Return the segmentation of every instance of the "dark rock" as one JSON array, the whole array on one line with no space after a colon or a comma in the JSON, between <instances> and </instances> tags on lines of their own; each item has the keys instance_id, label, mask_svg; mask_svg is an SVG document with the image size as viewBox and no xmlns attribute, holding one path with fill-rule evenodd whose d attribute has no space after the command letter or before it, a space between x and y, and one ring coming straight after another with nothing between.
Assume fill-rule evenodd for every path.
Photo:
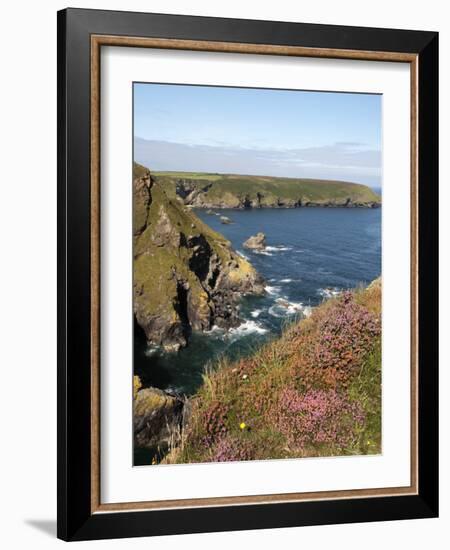
<instances>
[{"instance_id":1,"label":"dark rock","mask_svg":"<svg viewBox=\"0 0 450 550\"><path fill-rule=\"evenodd\" d=\"M141 389L135 393L134 402L133 427L134 435L134 443L136 447L156 448L171 447L177 444L181 433L183 418L184 399L176 395L168 393L153 387Z\"/></svg>"}]
</instances>

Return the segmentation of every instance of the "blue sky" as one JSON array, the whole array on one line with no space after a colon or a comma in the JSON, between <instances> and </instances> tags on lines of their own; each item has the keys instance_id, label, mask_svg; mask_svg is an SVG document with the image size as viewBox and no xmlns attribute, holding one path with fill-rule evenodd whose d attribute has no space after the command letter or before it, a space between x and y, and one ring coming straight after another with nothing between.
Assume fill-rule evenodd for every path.
<instances>
[{"instance_id":1,"label":"blue sky","mask_svg":"<svg viewBox=\"0 0 450 550\"><path fill-rule=\"evenodd\" d=\"M136 83L134 87L134 119L135 159L154 170L205 171L334 179L359 182L380 187L381 167L381 96L376 95L234 88Z\"/></svg>"}]
</instances>

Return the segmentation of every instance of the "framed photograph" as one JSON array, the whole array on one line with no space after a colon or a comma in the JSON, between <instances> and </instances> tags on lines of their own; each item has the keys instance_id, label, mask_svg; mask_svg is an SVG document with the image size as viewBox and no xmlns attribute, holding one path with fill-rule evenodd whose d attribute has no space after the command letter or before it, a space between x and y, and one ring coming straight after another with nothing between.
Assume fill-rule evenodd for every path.
<instances>
[{"instance_id":1,"label":"framed photograph","mask_svg":"<svg viewBox=\"0 0 450 550\"><path fill-rule=\"evenodd\" d=\"M438 34L430 32L72 9L58 12L58 264L59 268L58 429L58 537L76 540L434 517L438 514L437 230L438 170Z\"/></svg>"}]
</instances>

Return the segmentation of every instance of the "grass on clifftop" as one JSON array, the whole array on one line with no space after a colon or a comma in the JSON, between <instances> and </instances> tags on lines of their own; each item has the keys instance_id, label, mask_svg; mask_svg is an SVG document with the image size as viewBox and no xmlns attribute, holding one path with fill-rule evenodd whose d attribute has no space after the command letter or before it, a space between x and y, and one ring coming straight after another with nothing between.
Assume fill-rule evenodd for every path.
<instances>
[{"instance_id":1,"label":"grass on clifftop","mask_svg":"<svg viewBox=\"0 0 450 550\"><path fill-rule=\"evenodd\" d=\"M269 204L278 197L295 200L301 198L305 201L317 202L345 200L350 197L353 202L380 202L380 197L371 189L367 186L355 183L339 181L262 176L181 172L153 172L154 176L169 187L174 186L174 182L181 179L196 184L200 187L204 187L206 182L213 184L204 193L207 200L213 201L223 197L228 194L235 196L247 196L253 199L259 194L264 194L263 203Z\"/></svg>"},{"instance_id":2,"label":"grass on clifftop","mask_svg":"<svg viewBox=\"0 0 450 550\"><path fill-rule=\"evenodd\" d=\"M181 446L171 451L163 462L170 463L216 462L225 461L367 454L381 453L381 283L376 281L366 289L349 292L329 300L316 308L310 318L292 324L279 339L267 344L250 357L231 363L224 360L217 362L204 377L203 385L191 401L192 415Z\"/></svg>"},{"instance_id":3,"label":"grass on clifftop","mask_svg":"<svg viewBox=\"0 0 450 550\"><path fill-rule=\"evenodd\" d=\"M133 180L143 177L148 175L149 171L149 169L144 166L139 164L135 162L133 162Z\"/></svg>"}]
</instances>

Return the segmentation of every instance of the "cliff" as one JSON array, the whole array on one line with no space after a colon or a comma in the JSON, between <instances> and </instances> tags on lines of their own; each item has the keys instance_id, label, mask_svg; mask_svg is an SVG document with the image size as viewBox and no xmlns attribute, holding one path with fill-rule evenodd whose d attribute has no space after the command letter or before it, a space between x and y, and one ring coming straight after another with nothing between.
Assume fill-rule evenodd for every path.
<instances>
[{"instance_id":1,"label":"cliff","mask_svg":"<svg viewBox=\"0 0 450 550\"><path fill-rule=\"evenodd\" d=\"M133 186L134 278L134 309L135 319L144 332L149 344L162 346L167 350L176 350L186 345L192 332L209 330L215 324L227 329L238 324L238 303L243 294L260 294L264 292L263 281L248 261L237 254L223 236L212 230L174 196L170 197L160 183L142 166L135 164Z\"/></svg>"},{"instance_id":2,"label":"cliff","mask_svg":"<svg viewBox=\"0 0 450 550\"><path fill-rule=\"evenodd\" d=\"M326 180L299 179L289 178L256 176L166 172L159 172L154 175L156 179L164 187L169 195L181 197L184 204L200 208L287 208L320 206L325 207L364 207L368 208L379 207L381 203L381 198L367 186L354 183Z\"/></svg>"}]
</instances>

